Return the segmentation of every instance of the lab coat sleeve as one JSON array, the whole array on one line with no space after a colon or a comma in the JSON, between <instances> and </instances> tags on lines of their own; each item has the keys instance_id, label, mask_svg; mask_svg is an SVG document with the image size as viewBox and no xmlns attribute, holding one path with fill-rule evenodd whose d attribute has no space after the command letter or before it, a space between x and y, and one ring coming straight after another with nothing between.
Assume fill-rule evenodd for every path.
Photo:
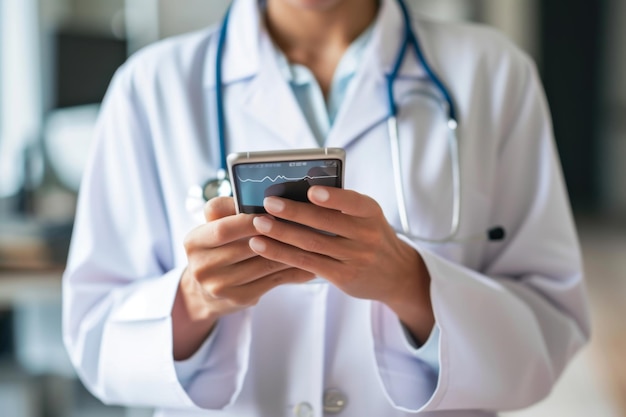
<instances>
[{"instance_id":1,"label":"lab coat sleeve","mask_svg":"<svg viewBox=\"0 0 626 417\"><path fill-rule=\"evenodd\" d=\"M425 404L433 394L436 388L440 369L438 352L440 331L439 326L435 324L427 340L419 347L413 342L412 337L403 326L395 313L383 303L372 303L371 316L375 355L378 366L378 373L388 399L400 409L407 409L403 402L412 402L416 404Z\"/></svg>"},{"instance_id":2,"label":"lab coat sleeve","mask_svg":"<svg viewBox=\"0 0 626 417\"><path fill-rule=\"evenodd\" d=\"M499 243L469 243L484 245L483 266L475 270L447 258L433 247L405 239L422 255L431 277L431 296L436 321L440 331L439 350L439 373L435 380L432 374L415 372L420 364L402 368L402 363L385 363L377 352L378 366L383 388L390 401L396 408L410 412L467 409L502 411L528 406L546 397L572 357L588 340L590 328L580 249L556 151L546 101L534 65L529 59L523 59L516 91L508 97L508 108L502 110L501 117L511 119L498 149L493 151L494 164L490 222L506 226L507 239ZM427 399L423 394L430 389Z\"/></svg>"},{"instance_id":3,"label":"lab coat sleeve","mask_svg":"<svg viewBox=\"0 0 626 417\"><path fill-rule=\"evenodd\" d=\"M150 128L137 95L136 81L133 72L124 67L116 74L103 105L90 158L82 182L69 260L64 276L63 323L64 342L77 372L88 389L105 403L136 406L197 409L198 407L179 380L173 358L171 310L184 267L174 267L173 252L160 176L168 174L159 170L152 145ZM246 312L222 319L201 368L206 389L202 406L209 408L222 408L234 400L241 384L247 361Z\"/></svg>"}]
</instances>

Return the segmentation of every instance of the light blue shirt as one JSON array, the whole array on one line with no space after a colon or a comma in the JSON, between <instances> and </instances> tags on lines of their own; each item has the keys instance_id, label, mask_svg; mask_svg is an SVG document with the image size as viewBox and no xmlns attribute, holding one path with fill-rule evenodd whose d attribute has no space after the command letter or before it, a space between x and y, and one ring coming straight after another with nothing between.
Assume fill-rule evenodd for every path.
<instances>
[{"instance_id":1,"label":"light blue shirt","mask_svg":"<svg viewBox=\"0 0 626 417\"><path fill-rule=\"evenodd\" d=\"M290 85L301 110L311 130L319 145L323 146L338 113L339 109L345 98L351 91L352 81L358 69L372 34L373 24L351 44L342 57L335 71L329 92L328 101L326 101L320 86L310 69L303 65L288 62L286 57L277 47L275 49L280 70Z\"/></svg>"}]
</instances>

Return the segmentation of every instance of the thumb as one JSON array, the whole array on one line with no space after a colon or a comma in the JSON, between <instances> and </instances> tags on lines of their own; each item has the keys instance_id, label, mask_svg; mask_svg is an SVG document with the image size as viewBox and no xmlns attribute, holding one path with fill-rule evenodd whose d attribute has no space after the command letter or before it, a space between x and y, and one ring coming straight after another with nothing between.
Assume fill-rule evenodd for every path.
<instances>
[{"instance_id":1,"label":"thumb","mask_svg":"<svg viewBox=\"0 0 626 417\"><path fill-rule=\"evenodd\" d=\"M218 219L236 214L234 199L231 197L215 197L205 203L204 208L204 215L207 222L213 221Z\"/></svg>"}]
</instances>

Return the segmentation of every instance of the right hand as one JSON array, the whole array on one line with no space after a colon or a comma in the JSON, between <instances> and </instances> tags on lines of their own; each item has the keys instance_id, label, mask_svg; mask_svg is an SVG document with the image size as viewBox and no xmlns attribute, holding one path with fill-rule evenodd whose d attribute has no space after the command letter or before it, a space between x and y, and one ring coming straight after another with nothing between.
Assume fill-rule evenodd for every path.
<instances>
[{"instance_id":1,"label":"right hand","mask_svg":"<svg viewBox=\"0 0 626 417\"><path fill-rule=\"evenodd\" d=\"M188 260L188 265L181 279L173 309L174 357L179 360L188 357L194 353L208 335L219 317L247 308L256 304L262 295L279 285L289 283L303 283L314 278L313 274L259 256L250 249L248 242L251 237L259 235L253 224L254 215L236 214L233 198L228 197L219 197L206 202L204 210L206 223L192 230L186 237L184 244Z\"/></svg>"}]
</instances>

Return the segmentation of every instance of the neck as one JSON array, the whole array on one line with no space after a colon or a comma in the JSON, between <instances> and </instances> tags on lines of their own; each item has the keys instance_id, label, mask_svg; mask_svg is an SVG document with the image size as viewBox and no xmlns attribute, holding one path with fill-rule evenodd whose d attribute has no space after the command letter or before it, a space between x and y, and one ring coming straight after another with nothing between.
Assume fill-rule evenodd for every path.
<instances>
[{"instance_id":1,"label":"neck","mask_svg":"<svg viewBox=\"0 0 626 417\"><path fill-rule=\"evenodd\" d=\"M306 1L298 0L268 0L265 17L268 30L275 43L287 56L291 61L307 65L307 61L318 59L322 55L343 53L347 48L375 19L378 7L378 0L335 0L317 1L324 5L308 6L302 5Z\"/></svg>"}]
</instances>

